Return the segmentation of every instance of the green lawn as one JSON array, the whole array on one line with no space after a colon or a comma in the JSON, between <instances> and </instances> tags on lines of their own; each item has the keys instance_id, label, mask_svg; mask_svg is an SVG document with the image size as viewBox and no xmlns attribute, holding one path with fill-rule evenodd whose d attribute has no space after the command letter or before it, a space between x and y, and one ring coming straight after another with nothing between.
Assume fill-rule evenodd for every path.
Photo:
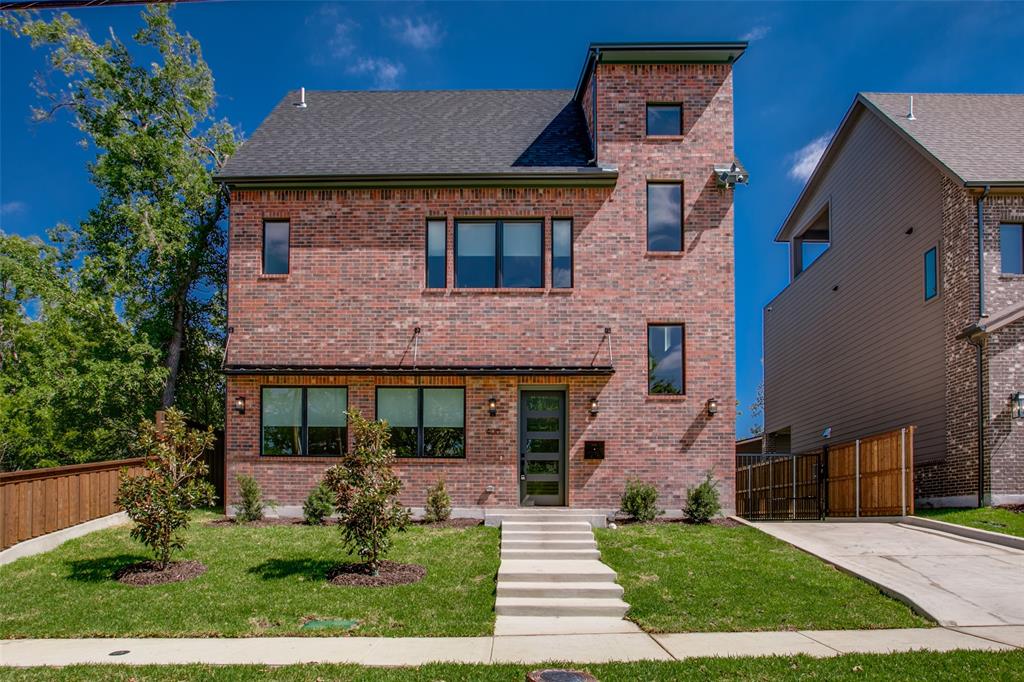
<instances>
[{"instance_id":1,"label":"green lawn","mask_svg":"<svg viewBox=\"0 0 1024 682\"><path fill-rule=\"evenodd\" d=\"M985 507L986 508L962 509L945 508L941 509L920 509L915 511L916 515L941 521L1017 536L1024 537L1024 512L1016 512L1001 508Z\"/></svg>"},{"instance_id":2,"label":"green lawn","mask_svg":"<svg viewBox=\"0 0 1024 682\"><path fill-rule=\"evenodd\" d=\"M603 560L618 572L618 582L625 588L624 600L632 606L627 617L652 632L782 630L805 629L849 629L923 627L930 625L902 603L886 597L875 588L757 530L747 527L697 526L678 523L655 523L595 531Z\"/></svg>"},{"instance_id":3,"label":"green lawn","mask_svg":"<svg viewBox=\"0 0 1024 682\"><path fill-rule=\"evenodd\" d=\"M932 653L920 652L880 655L855 654L826 659L814 659L802 656L790 657L723 659L694 659L677 662L650 662L565 666L586 670L603 682L667 682L681 680L725 680L732 681L803 680L856 681L925 680L931 682L973 680L1024 680L1024 650L1005 653L973 652ZM41 668L0 670L0 678L17 682L52 680L59 682L91 682L95 680L126 682L231 682L272 679L279 682L317 681L416 682L522 682L527 671L543 666L434 664L413 668L369 668L348 665L258 666L77 666L63 669Z\"/></svg>"},{"instance_id":4,"label":"green lawn","mask_svg":"<svg viewBox=\"0 0 1024 682\"><path fill-rule=\"evenodd\" d=\"M338 527L210 525L204 522L191 525L187 549L177 557L202 560L209 570L190 582L133 588L110 579L118 568L148 558L143 546L130 540L127 527L104 530L70 541L52 551L0 567L0 638L116 636L156 636L337 635L338 630L299 630L307 617L358 619L355 635L418 636L486 636L493 631L494 586L499 554L497 529L481 527L439 529L416 526L398 535L389 559L426 565L428 575L417 584L384 588L337 587L327 584L324 575L333 565L354 559L344 554Z\"/></svg>"}]
</instances>

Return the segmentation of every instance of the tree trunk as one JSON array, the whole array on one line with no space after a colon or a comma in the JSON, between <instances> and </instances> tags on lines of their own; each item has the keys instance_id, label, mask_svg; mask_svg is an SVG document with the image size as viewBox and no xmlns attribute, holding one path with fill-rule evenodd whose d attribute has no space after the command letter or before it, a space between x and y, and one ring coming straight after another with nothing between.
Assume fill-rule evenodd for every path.
<instances>
[{"instance_id":1,"label":"tree trunk","mask_svg":"<svg viewBox=\"0 0 1024 682\"><path fill-rule=\"evenodd\" d=\"M185 294L178 294L174 306L172 333L168 347L167 356L165 363L168 373L163 392L161 404L164 409L171 407L174 403L177 382L184 339L185 327Z\"/></svg>"}]
</instances>

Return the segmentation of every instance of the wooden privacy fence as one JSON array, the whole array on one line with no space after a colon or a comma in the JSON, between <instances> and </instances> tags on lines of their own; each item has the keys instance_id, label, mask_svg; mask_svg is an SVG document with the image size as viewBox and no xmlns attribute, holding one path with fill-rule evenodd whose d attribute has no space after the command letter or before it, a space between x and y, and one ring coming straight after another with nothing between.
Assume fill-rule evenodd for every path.
<instances>
[{"instance_id":1,"label":"wooden privacy fence","mask_svg":"<svg viewBox=\"0 0 1024 682\"><path fill-rule=\"evenodd\" d=\"M826 504L829 516L840 517L893 516L914 514L913 476L913 445L915 426L908 427L829 447L826 452L828 482Z\"/></svg>"},{"instance_id":2,"label":"wooden privacy fence","mask_svg":"<svg viewBox=\"0 0 1024 682\"><path fill-rule=\"evenodd\" d=\"M118 486L118 474L123 467L134 473L141 472L145 458L134 458L12 472L0 473L0 551L19 542L105 516L120 511L115 502Z\"/></svg>"},{"instance_id":3,"label":"wooden privacy fence","mask_svg":"<svg viewBox=\"0 0 1024 682\"><path fill-rule=\"evenodd\" d=\"M822 518L824 514L822 482L820 471L821 455L814 453L801 455L779 454L738 455L736 475L736 508L738 516L752 520L812 519Z\"/></svg>"}]
</instances>

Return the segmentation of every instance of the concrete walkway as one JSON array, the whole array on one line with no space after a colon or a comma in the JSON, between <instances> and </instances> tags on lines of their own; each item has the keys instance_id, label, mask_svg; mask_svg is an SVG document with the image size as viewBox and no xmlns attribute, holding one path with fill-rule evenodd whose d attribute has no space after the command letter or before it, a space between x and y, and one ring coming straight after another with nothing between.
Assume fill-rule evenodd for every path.
<instances>
[{"instance_id":1,"label":"concrete walkway","mask_svg":"<svg viewBox=\"0 0 1024 682\"><path fill-rule=\"evenodd\" d=\"M729 657L803 654L819 658L849 653L887 653L918 650L948 651L953 650L1007 651L1024 648L1024 627L984 627L978 628L725 633L548 635L459 638L282 637L278 638L64 639L10 640L0 641L0 665L16 667L86 664L255 664L348 663L372 666L413 666L432 662L537 664L547 662L593 663L647 660L679 660L696 657Z\"/></svg>"},{"instance_id":2,"label":"concrete walkway","mask_svg":"<svg viewBox=\"0 0 1024 682\"><path fill-rule=\"evenodd\" d=\"M885 592L906 602L941 625L950 626L977 626L1024 625L1024 551L936 530L898 523L870 522L759 522L751 525L866 580Z\"/></svg>"}]
</instances>

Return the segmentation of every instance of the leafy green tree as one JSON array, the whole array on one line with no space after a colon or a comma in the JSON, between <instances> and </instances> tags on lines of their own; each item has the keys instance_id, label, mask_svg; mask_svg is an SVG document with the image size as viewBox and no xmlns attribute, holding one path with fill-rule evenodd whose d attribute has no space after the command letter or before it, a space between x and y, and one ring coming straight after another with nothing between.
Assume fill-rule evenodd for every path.
<instances>
[{"instance_id":1,"label":"leafy green tree","mask_svg":"<svg viewBox=\"0 0 1024 682\"><path fill-rule=\"evenodd\" d=\"M106 292L93 290L76 271L60 258L58 250L36 238L28 239L0 233L0 470L23 469L131 456L138 438L138 424L159 406L158 396L166 374L158 352L144 339L139 339L117 314L114 299Z\"/></svg>"},{"instance_id":2,"label":"leafy green tree","mask_svg":"<svg viewBox=\"0 0 1024 682\"><path fill-rule=\"evenodd\" d=\"M166 413L162 430L149 421L143 424L139 448L151 458L142 474L131 476L125 469L121 472L117 502L126 512L134 524L130 532L132 538L143 543L153 551L159 569L164 569L169 564L172 550L184 548L184 538L180 532L188 527L190 511L202 505L213 504L215 496L212 484L203 478L208 470L202 455L212 447L215 438L211 426L204 431L187 427L184 414L172 407Z\"/></svg>"},{"instance_id":3,"label":"leafy green tree","mask_svg":"<svg viewBox=\"0 0 1024 682\"><path fill-rule=\"evenodd\" d=\"M133 37L139 60L113 32L104 42L95 41L79 22L64 12L46 22L31 15L5 16L2 21L12 33L29 37L34 47L48 48L48 62L63 84L55 89L43 78L38 79L36 89L46 105L34 109L36 119L46 120L66 111L97 155L88 169L100 199L79 227L57 229L51 235L68 261L83 260L82 277L120 301L125 321L159 350L166 372L159 402L165 407L176 403L193 417L213 424L223 418L222 379L217 371L223 346L223 314L226 279L226 191L214 181L214 175L237 146L238 138L229 123L213 120L214 80L195 38L178 32L165 5L150 5L143 13L143 26Z\"/></svg>"},{"instance_id":4,"label":"leafy green tree","mask_svg":"<svg viewBox=\"0 0 1024 682\"><path fill-rule=\"evenodd\" d=\"M380 560L390 549L394 532L405 528L409 520L409 512L397 499L403 485L392 468L396 452L389 446L390 428L385 421L368 421L356 410L348 414L348 421L354 436L354 448L343 456L341 462L326 471L324 481L335 495L340 524L346 546L360 556L372 575L378 575Z\"/></svg>"}]
</instances>

